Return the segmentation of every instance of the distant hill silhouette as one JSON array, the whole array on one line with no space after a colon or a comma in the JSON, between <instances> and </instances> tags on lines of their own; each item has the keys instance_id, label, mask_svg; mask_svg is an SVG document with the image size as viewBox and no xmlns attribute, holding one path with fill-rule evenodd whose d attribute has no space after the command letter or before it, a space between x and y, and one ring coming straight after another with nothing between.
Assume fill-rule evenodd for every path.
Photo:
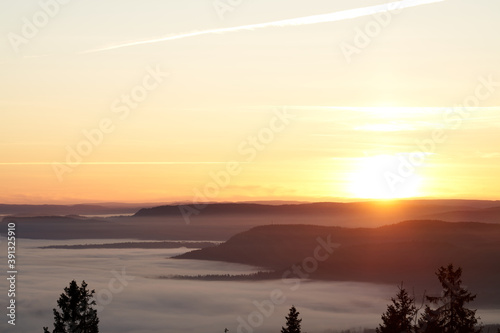
<instances>
[{"instance_id":1,"label":"distant hill silhouette","mask_svg":"<svg viewBox=\"0 0 500 333\"><path fill-rule=\"evenodd\" d=\"M415 286L422 289L435 284L433 273L437 267L450 263L463 267L465 283L473 290L485 294L481 302L500 304L500 291L498 287L500 279L500 225L481 223L452 223L440 221L408 221L400 223L376 228L349 228L301 225L276 225L256 227L246 232L238 234L219 246L193 251L176 257L182 259L215 260L252 265L284 272L294 265L299 264L306 258L312 257L318 244L317 238L326 239L331 236L331 241L340 245L324 262L318 261L318 268L309 274L309 278L342 281L353 281L397 284L403 280L407 286Z\"/></svg>"},{"instance_id":2,"label":"distant hill silhouette","mask_svg":"<svg viewBox=\"0 0 500 333\"><path fill-rule=\"evenodd\" d=\"M132 214L142 207L137 204L128 204L112 203L106 204L87 204L65 205L30 205L0 204L0 214L7 215L33 216L40 215L93 215L116 214Z\"/></svg>"},{"instance_id":3,"label":"distant hill silhouette","mask_svg":"<svg viewBox=\"0 0 500 333\"><path fill-rule=\"evenodd\" d=\"M434 218L448 221L453 222L476 221L496 223L500 223L500 206L495 207L491 207L479 209L469 210L465 210L453 211L435 214L429 215L430 218Z\"/></svg>"},{"instance_id":4,"label":"distant hill silhouette","mask_svg":"<svg viewBox=\"0 0 500 333\"><path fill-rule=\"evenodd\" d=\"M172 242L166 241L160 242L154 241L156 242L122 242L116 243L94 244L87 244L65 245L54 245L39 247L42 249L73 249L77 250L82 249L168 249L184 247L187 248L196 249L215 246L217 244L213 242L196 242L192 241L188 242Z\"/></svg>"},{"instance_id":5,"label":"distant hill silhouette","mask_svg":"<svg viewBox=\"0 0 500 333\"><path fill-rule=\"evenodd\" d=\"M412 219L433 219L438 216L449 214L455 219L454 212L459 211L473 218L464 220L461 216L458 221L496 222L500 223L500 203L496 201L456 200L400 200L385 202L375 201L344 203L333 202L313 203L287 204L280 205L276 204L271 205L252 203L212 203L199 210L199 215L208 216L218 215L223 216L237 215L258 217L259 216L291 216L298 217L302 216L329 217L331 221L339 225L344 225L351 221L364 221L368 220L372 223L383 224ZM182 217L179 205L166 205L141 209L133 216L138 217ZM196 220L199 216L193 215L189 218Z\"/></svg>"},{"instance_id":6,"label":"distant hill silhouette","mask_svg":"<svg viewBox=\"0 0 500 333\"><path fill-rule=\"evenodd\" d=\"M106 224L104 219L88 218L77 216L48 216L26 217L17 217L9 216L4 218L1 224L7 224L11 222L16 223L16 234L18 238L45 239L54 239L103 238L121 238L119 237L113 237L111 233L102 232L102 235L98 233L106 228ZM4 235L7 229L6 227L2 227L0 234Z\"/></svg>"},{"instance_id":7,"label":"distant hill silhouette","mask_svg":"<svg viewBox=\"0 0 500 333\"><path fill-rule=\"evenodd\" d=\"M249 203L215 203L207 204L205 208L200 210L205 214L257 214L302 214L306 215L315 214L325 214L358 213L362 211L385 211L389 206L391 211L394 211L396 206L398 211L403 210L411 211L426 208L428 213L441 212L446 212L452 210L454 206L440 204L438 201L400 201L395 205L389 203L369 202L340 203L336 202L310 203L294 204L272 205ZM163 216L180 215L179 205L167 205L141 209L134 216Z\"/></svg>"},{"instance_id":8,"label":"distant hill silhouette","mask_svg":"<svg viewBox=\"0 0 500 333\"><path fill-rule=\"evenodd\" d=\"M184 220L178 205L171 205L140 209L131 217L93 218L88 219L76 216L55 216L29 217L27 212L33 209L40 210L39 205L34 208L29 205L23 216L5 217L3 221L16 221L18 225L19 237L26 238L67 239L96 238L159 240L227 240L232 236L256 226L274 224L299 224L353 227L369 227L380 226L407 220L435 219L457 221L493 222L500 223L499 201L459 200L401 200L384 202L321 203L280 204L274 201L272 205L260 203L223 203L209 204L196 215L191 216L189 221ZM83 209L81 205L58 207L66 213L79 214ZM83 206L85 211L88 207L95 214L99 208ZM5 233L6 228L0 228L0 233ZM100 213L109 213L109 209ZM57 214L40 214L44 215L59 215ZM455 212L460 212L458 217Z\"/></svg>"}]
</instances>

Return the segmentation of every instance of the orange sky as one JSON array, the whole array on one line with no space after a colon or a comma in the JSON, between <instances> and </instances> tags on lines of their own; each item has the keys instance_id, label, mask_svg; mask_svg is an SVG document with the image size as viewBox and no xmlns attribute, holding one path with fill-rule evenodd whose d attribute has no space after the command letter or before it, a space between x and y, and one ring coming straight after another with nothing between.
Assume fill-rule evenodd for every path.
<instances>
[{"instance_id":1,"label":"orange sky","mask_svg":"<svg viewBox=\"0 0 500 333\"><path fill-rule=\"evenodd\" d=\"M410 197L499 199L500 143L500 45L497 41L499 3L493 0L465 1L437 1L374 16L363 13L387 2L359 0L346 3L315 0L308 4L298 1L247 2L222 14L209 5L169 2L71 3L62 7L29 37L23 19L30 21L43 9L35 0L0 7L0 32L7 37L0 41L0 203L151 202L251 200L345 200ZM346 10L356 9L357 18L346 19ZM264 22L263 27L240 28ZM320 13L329 20L320 22ZM227 31L210 32L225 27Z\"/></svg>"}]
</instances>

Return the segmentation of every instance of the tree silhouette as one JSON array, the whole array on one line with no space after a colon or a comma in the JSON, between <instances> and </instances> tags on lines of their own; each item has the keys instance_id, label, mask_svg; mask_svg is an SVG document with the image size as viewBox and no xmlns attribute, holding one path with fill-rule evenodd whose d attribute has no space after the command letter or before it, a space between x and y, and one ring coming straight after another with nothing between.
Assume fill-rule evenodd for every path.
<instances>
[{"instance_id":1,"label":"tree silhouette","mask_svg":"<svg viewBox=\"0 0 500 333\"><path fill-rule=\"evenodd\" d=\"M482 331L482 327L478 327L478 321L475 315L477 311L468 309L464 306L475 299L477 295L473 295L463 287L461 278L462 272L461 268L454 269L451 263L446 267L440 267L436 274L443 288L441 297L426 297L430 303L436 305L436 309L432 309L428 305L419 323L419 332L428 333L478 333Z\"/></svg>"},{"instance_id":2,"label":"tree silhouette","mask_svg":"<svg viewBox=\"0 0 500 333\"><path fill-rule=\"evenodd\" d=\"M422 316L417 323L419 323L416 332L421 333L442 333L445 331L441 326L438 321L438 316L436 310L432 310L427 304L424 311Z\"/></svg>"},{"instance_id":3,"label":"tree silhouette","mask_svg":"<svg viewBox=\"0 0 500 333\"><path fill-rule=\"evenodd\" d=\"M301 333L301 325L302 319L299 319L298 315L300 314L292 304L292 307L290 308L288 316L284 318L286 318L286 328L282 326L281 333Z\"/></svg>"},{"instance_id":4,"label":"tree silhouette","mask_svg":"<svg viewBox=\"0 0 500 333\"><path fill-rule=\"evenodd\" d=\"M416 315L417 311L414 298L409 296L407 292L403 287L402 283L399 287L398 285L399 291L395 298L391 298L392 302L388 307L386 312L382 316L382 322L376 330L377 333L409 333L413 332L414 327L412 323Z\"/></svg>"},{"instance_id":5,"label":"tree silhouette","mask_svg":"<svg viewBox=\"0 0 500 333\"><path fill-rule=\"evenodd\" d=\"M74 280L73 280L68 287L64 288L64 291L57 302L60 311L53 309L54 317L54 328L52 333L98 333L99 331L98 327L99 321L97 315L97 311L92 308L92 305L96 305L96 303L93 299L94 290L90 291L87 288L87 284L83 281L80 288ZM44 333L50 333L47 327L44 327Z\"/></svg>"}]
</instances>

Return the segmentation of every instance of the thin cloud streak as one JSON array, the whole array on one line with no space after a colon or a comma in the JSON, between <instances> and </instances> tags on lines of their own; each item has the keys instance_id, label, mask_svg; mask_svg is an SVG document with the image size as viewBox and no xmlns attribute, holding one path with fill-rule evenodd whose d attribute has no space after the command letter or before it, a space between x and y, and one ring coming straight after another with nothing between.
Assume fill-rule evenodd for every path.
<instances>
[{"instance_id":1,"label":"thin cloud streak","mask_svg":"<svg viewBox=\"0 0 500 333\"><path fill-rule=\"evenodd\" d=\"M82 162L80 163L63 163L69 165L180 165L195 164L193 165L202 164L224 164L228 162ZM50 165L54 164L54 162L0 162L0 165ZM245 162L240 162L243 163Z\"/></svg>"},{"instance_id":2,"label":"thin cloud streak","mask_svg":"<svg viewBox=\"0 0 500 333\"><path fill-rule=\"evenodd\" d=\"M139 41L128 42L90 50L84 51L81 54L93 53L146 44L150 44L192 37L209 34L217 34L247 30L251 30L270 27L280 27L297 26L333 22L357 18L390 11L396 9L401 9L440 2L446 0L403 0L384 4L371 6L341 11L330 13L290 19L234 27L213 29L201 31L196 31L175 35Z\"/></svg>"}]
</instances>

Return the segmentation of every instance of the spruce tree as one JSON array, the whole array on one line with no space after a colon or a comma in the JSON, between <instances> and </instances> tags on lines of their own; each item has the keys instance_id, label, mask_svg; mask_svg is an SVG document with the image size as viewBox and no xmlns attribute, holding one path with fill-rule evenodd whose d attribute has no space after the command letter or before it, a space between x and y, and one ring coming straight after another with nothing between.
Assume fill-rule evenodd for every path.
<instances>
[{"instance_id":1,"label":"spruce tree","mask_svg":"<svg viewBox=\"0 0 500 333\"><path fill-rule=\"evenodd\" d=\"M301 333L301 325L302 319L299 319L298 315L300 314L292 304L292 307L290 308L288 316L286 318L286 328L282 326L281 333Z\"/></svg>"},{"instance_id":2,"label":"spruce tree","mask_svg":"<svg viewBox=\"0 0 500 333\"><path fill-rule=\"evenodd\" d=\"M473 301L476 297L463 287L461 278L462 270L460 267L455 270L452 264L445 267L440 267L436 274L443 288L442 295L438 297L431 297L427 296L427 300L437 308L433 309L427 306L423 316L419 322L419 332L430 333L478 333L482 331L482 327L478 327L478 320L476 317L476 310L471 310L465 307L466 304Z\"/></svg>"},{"instance_id":3,"label":"spruce tree","mask_svg":"<svg viewBox=\"0 0 500 333\"><path fill-rule=\"evenodd\" d=\"M412 333L414 328L413 321L416 315L417 311L413 297L410 297L407 292L403 287L402 283L399 287L398 285L399 291L395 298L391 298L392 302L388 307L386 312L382 316L382 322L376 330L377 333Z\"/></svg>"},{"instance_id":4,"label":"spruce tree","mask_svg":"<svg viewBox=\"0 0 500 333\"><path fill-rule=\"evenodd\" d=\"M87 289L87 285L84 280L81 285L81 287L73 280L68 287L64 288L64 293L62 294L57 302L60 311L53 309L54 317L54 328L52 333L97 333L99 332L98 328L99 320L97 316L97 311L91 307L97 303L93 300L94 290L90 291ZM47 327L44 327L44 333L50 333Z\"/></svg>"},{"instance_id":5,"label":"spruce tree","mask_svg":"<svg viewBox=\"0 0 500 333\"><path fill-rule=\"evenodd\" d=\"M418 322L419 323L416 332L419 333L443 333L444 331L440 324L438 320L438 313L436 310L432 310L427 304L426 306L424 312Z\"/></svg>"}]
</instances>

